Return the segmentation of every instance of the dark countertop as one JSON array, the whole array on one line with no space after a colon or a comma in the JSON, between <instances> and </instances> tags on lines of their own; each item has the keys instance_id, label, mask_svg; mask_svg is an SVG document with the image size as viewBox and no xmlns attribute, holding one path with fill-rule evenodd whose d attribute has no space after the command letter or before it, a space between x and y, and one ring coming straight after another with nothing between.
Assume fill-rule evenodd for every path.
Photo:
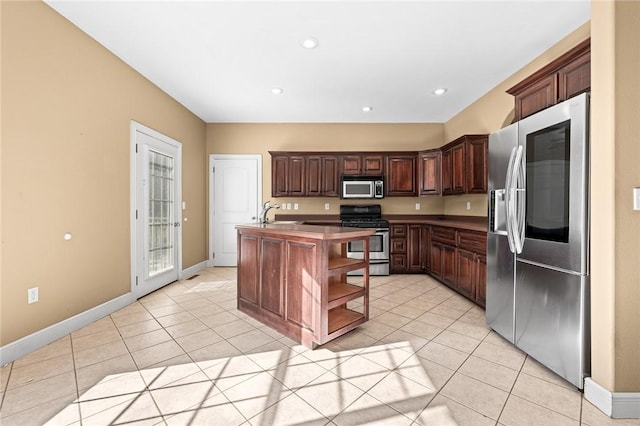
<instances>
[{"instance_id":1,"label":"dark countertop","mask_svg":"<svg viewBox=\"0 0 640 426\"><path fill-rule=\"evenodd\" d=\"M449 227L487 233L487 218L482 216L435 215L387 214L382 217L387 220L392 224L420 224ZM339 215L303 214L276 214L275 220L295 220L309 225L318 224L339 226L340 222Z\"/></svg>"}]
</instances>

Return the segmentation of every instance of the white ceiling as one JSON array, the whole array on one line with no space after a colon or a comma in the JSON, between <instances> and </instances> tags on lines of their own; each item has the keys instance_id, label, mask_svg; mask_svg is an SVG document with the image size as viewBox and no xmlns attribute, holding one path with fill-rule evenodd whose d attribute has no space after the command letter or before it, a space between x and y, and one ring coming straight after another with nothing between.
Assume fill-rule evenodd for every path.
<instances>
[{"instance_id":1,"label":"white ceiling","mask_svg":"<svg viewBox=\"0 0 640 426\"><path fill-rule=\"evenodd\" d=\"M422 123L445 122L578 27L590 19L590 0L554 1L264 1L81 1L47 0L48 4L206 122L341 122L364 123ZM302 40L310 36L319 40L318 48L307 50L301 47ZM434 96L431 91L440 87L448 88L446 95ZM275 86L284 89L281 95L271 94ZM372 112L362 112L363 106L372 106Z\"/></svg>"}]
</instances>

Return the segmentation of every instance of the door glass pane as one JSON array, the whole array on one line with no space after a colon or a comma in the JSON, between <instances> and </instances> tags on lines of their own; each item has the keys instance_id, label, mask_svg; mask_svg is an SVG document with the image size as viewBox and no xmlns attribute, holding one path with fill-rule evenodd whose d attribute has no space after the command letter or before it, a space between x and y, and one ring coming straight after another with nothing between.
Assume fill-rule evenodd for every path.
<instances>
[{"instance_id":1,"label":"door glass pane","mask_svg":"<svg viewBox=\"0 0 640 426\"><path fill-rule=\"evenodd\" d=\"M570 120L564 122L527 135L526 142L526 222L525 237L529 238L568 243L569 231L569 185L570 163Z\"/></svg>"},{"instance_id":2,"label":"door glass pane","mask_svg":"<svg viewBox=\"0 0 640 426\"><path fill-rule=\"evenodd\" d=\"M148 276L151 277L174 267L174 166L172 157L150 150L148 167L149 173L149 206L148 223L146 239L148 243L147 264Z\"/></svg>"}]
</instances>

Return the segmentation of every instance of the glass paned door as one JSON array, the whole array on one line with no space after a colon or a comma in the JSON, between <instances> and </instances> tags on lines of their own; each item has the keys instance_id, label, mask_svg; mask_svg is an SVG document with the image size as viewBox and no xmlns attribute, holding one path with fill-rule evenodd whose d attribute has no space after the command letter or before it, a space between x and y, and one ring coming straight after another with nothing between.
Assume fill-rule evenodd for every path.
<instances>
[{"instance_id":1,"label":"glass paned door","mask_svg":"<svg viewBox=\"0 0 640 426\"><path fill-rule=\"evenodd\" d=\"M174 185L174 158L149 149L148 162L148 193L149 197L148 204L148 213L145 239L146 243L146 274L147 278L153 277L175 267L175 258L174 254L175 240L174 228L176 224L174 209L175 202Z\"/></svg>"},{"instance_id":2,"label":"glass paned door","mask_svg":"<svg viewBox=\"0 0 640 426\"><path fill-rule=\"evenodd\" d=\"M141 297L177 280L182 266L181 259L181 232L182 210L181 187L181 144L174 140L138 123L132 122L132 165L136 165L132 172L132 249L132 291L137 297Z\"/></svg>"}]
</instances>

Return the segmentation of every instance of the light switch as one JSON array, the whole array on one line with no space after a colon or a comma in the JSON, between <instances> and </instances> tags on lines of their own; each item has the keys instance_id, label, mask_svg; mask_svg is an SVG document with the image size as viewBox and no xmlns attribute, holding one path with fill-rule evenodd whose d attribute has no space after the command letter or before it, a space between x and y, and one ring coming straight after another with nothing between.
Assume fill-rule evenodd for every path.
<instances>
[{"instance_id":1,"label":"light switch","mask_svg":"<svg viewBox=\"0 0 640 426\"><path fill-rule=\"evenodd\" d=\"M640 188L634 188L633 191L633 205L634 210L640 210Z\"/></svg>"},{"instance_id":2,"label":"light switch","mask_svg":"<svg viewBox=\"0 0 640 426\"><path fill-rule=\"evenodd\" d=\"M287 210L291 210L292 208L291 203L287 203L286 206L287 206Z\"/></svg>"},{"instance_id":3,"label":"light switch","mask_svg":"<svg viewBox=\"0 0 640 426\"><path fill-rule=\"evenodd\" d=\"M183 201L182 204L182 210L186 210L186 202Z\"/></svg>"},{"instance_id":4,"label":"light switch","mask_svg":"<svg viewBox=\"0 0 640 426\"><path fill-rule=\"evenodd\" d=\"M299 205L298 203L294 203L294 210L298 210L299 209Z\"/></svg>"},{"instance_id":5,"label":"light switch","mask_svg":"<svg viewBox=\"0 0 640 426\"><path fill-rule=\"evenodd\" d=\"M324 205L324 209L326 210L330 210L330 203L325 203Z\"/></svg>"}]
</instances>

